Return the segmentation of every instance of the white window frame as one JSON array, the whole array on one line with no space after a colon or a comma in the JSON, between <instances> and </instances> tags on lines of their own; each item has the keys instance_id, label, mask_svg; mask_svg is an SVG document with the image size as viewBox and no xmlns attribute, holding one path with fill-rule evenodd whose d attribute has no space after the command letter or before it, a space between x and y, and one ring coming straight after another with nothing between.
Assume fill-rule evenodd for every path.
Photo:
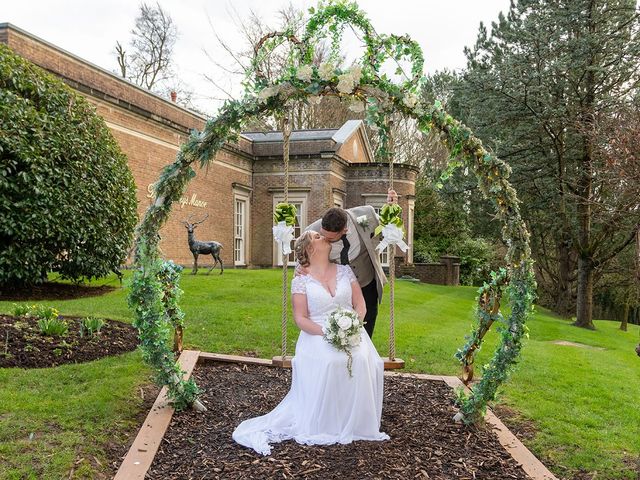
<instances>
[{"instance_id":1,"label":"white window frame","mask_svg":"<svg viewBox=\"0 0 640 480\"><path fill-rule=\"evenodd\" d=\"M372 206L376 211L376 213L379 217L379 212L381 208L387 201L387 193L383 194L367 194L365 197L366 204ZM381 252L380 253L380 259L381 265L385 267L389 267L389 247L388 247Z\"/></svg>"},{"instance_id":2,"label":"white window frame","mask_svg":"<svg viewBox=\"0 0 640 480\"><path fill-rule=\"evenodd\" d=\"M249 192L241 191L243 190L234 189L233 196L233 244L234 266L246 266L248 262L247 261L249 249L249 237L250 201ZM237 202L242 202L244 209L241 228L242 236L240 237L237 236L237 209L236 211ZM242 244L241 249L241 254L240 258L236 257L236 240L240 240Z\"/></svg>"},{"instance_id":3,"label":"white window frame","mask_svg":"<svg viewBox=\"0 0 640 480\"><path fill-rule=\"evenodd\" d=\"M333 195L333 206L335 207L344 208L344 199L342 194L338 192L334 192Z\"/></svg>"},{"instance_id":4,"label":"white window frame","mask_svg":"<svg viewBox=\"0 0 640 480\"><path fill-rule=\"evenodd\" d=\"M295 192L288 195L288 202L294 204L300 204L297 214L299 224L294 227L294 239L307 228L308 193ZM282 266L282 248L273 240L273 236L271 236L273 243L273 266ZM272 211L274 210L277 203L284 202L284 193L274 193L272 203ZM288 264L290 266L295 266L296 262L291 253Z\"/></svg>"},{"instance_id":5,"label":"white window frame","mask_svg":"<svg viewBox=\"0 0 640 480\"><path fill-rule=\"evenodd\" d=\"M408 222L407 229L407 237L408 249L407 264L413 264L414 246L414 225L415 203L415 199L408 199L408 211L407 218Z\"/></svg>"}]
</instances>

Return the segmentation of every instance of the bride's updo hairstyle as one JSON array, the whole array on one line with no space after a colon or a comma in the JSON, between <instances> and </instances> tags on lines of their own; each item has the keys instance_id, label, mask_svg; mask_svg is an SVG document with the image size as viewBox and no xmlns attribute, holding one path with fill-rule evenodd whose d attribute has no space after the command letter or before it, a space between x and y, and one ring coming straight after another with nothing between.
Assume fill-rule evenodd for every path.
<instances>
[{"instance_id":1,"label":"bride's updo hairstyle","mask_svg":"<svg viewBox=\"0 0 640 480\"><path fill-rule=\"evenodd\" d=\"M305 231L297 238L294 245L294 249L295 257L299 264L303 267L308 267L310 263L310 253L308 250L312 240L312 235L317 232L311 231Z\"/></svg>"}]
</instances>

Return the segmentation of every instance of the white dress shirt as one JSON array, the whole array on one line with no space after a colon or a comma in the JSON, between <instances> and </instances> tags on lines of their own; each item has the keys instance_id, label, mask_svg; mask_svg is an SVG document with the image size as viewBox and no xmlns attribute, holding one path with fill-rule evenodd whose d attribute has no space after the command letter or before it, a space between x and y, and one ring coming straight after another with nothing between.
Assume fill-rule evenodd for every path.
<instances>
[{"instance_id":1,"label":"white dress shirt","mask_svg":"<svg viewBox=\"0 0 640 480\"><path fill-rule=\"evenodd\" d=\"M350 245L348 255L350 260L354 259L360 254L360 241L358 233L350 215L348 215L347 218L347 234L346 232L347 239ZM331 243L331 251L329 257L331 262L340 263L341 252L343 248L343 243L340 237L337 241Z\"/></svg>"}]
</instances>

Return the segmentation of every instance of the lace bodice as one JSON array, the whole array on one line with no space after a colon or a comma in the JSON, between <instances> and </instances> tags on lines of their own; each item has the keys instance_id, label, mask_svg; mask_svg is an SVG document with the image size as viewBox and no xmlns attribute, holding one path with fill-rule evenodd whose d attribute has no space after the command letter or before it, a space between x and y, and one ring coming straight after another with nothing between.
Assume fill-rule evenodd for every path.
<instances>
[{"instance_id":1,"label":"lace bodice","mask_svg":"<svg viewBox=\"0 0 640 480\"><path fill-rule=\"evenodd\" d=\"M338 307L353 309L351 283L357 280L351 269L348 265L337 265L337 274L335 296L331 296L330 292L318 281L310 275L301 275L297 276L292 280L291 289L292 294L306 294L309 314L309 318L317 324L323 325L328 315Z\"/></svg>"}]
</instances>

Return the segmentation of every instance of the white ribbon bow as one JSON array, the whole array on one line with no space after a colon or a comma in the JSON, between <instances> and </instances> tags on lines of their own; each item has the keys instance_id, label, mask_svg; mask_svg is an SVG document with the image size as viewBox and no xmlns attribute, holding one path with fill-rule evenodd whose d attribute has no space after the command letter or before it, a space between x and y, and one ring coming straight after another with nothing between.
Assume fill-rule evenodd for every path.
<instances>
[{"instance_id":1,"label":"white ribbon bow","mask_svg":"<svg viewBox=\"0 0 640 480\"><path fill-rule=\"evenodd\" d=\"M272 227L275 241L281 245L282 251L284 255L288 255L292 252L290 244L294 237L294 230L293 226L287 226L285 221L281 221L276 225Z\"/></svg>"},{"instance_id":2,"label":"white ribbon bow","mask_svg":"<svg viewBox=\"0 0 640 480\"><path fill-rule=\"evenodd\" d=\"M408 246L403 240L403 234L402 230L398 228L395 224L389 224L383 227L382 232L383 238L376 248L380 252L382 251L390 245L397 245L403 252L407 252Z\"/></svg>"}]
</instances>

